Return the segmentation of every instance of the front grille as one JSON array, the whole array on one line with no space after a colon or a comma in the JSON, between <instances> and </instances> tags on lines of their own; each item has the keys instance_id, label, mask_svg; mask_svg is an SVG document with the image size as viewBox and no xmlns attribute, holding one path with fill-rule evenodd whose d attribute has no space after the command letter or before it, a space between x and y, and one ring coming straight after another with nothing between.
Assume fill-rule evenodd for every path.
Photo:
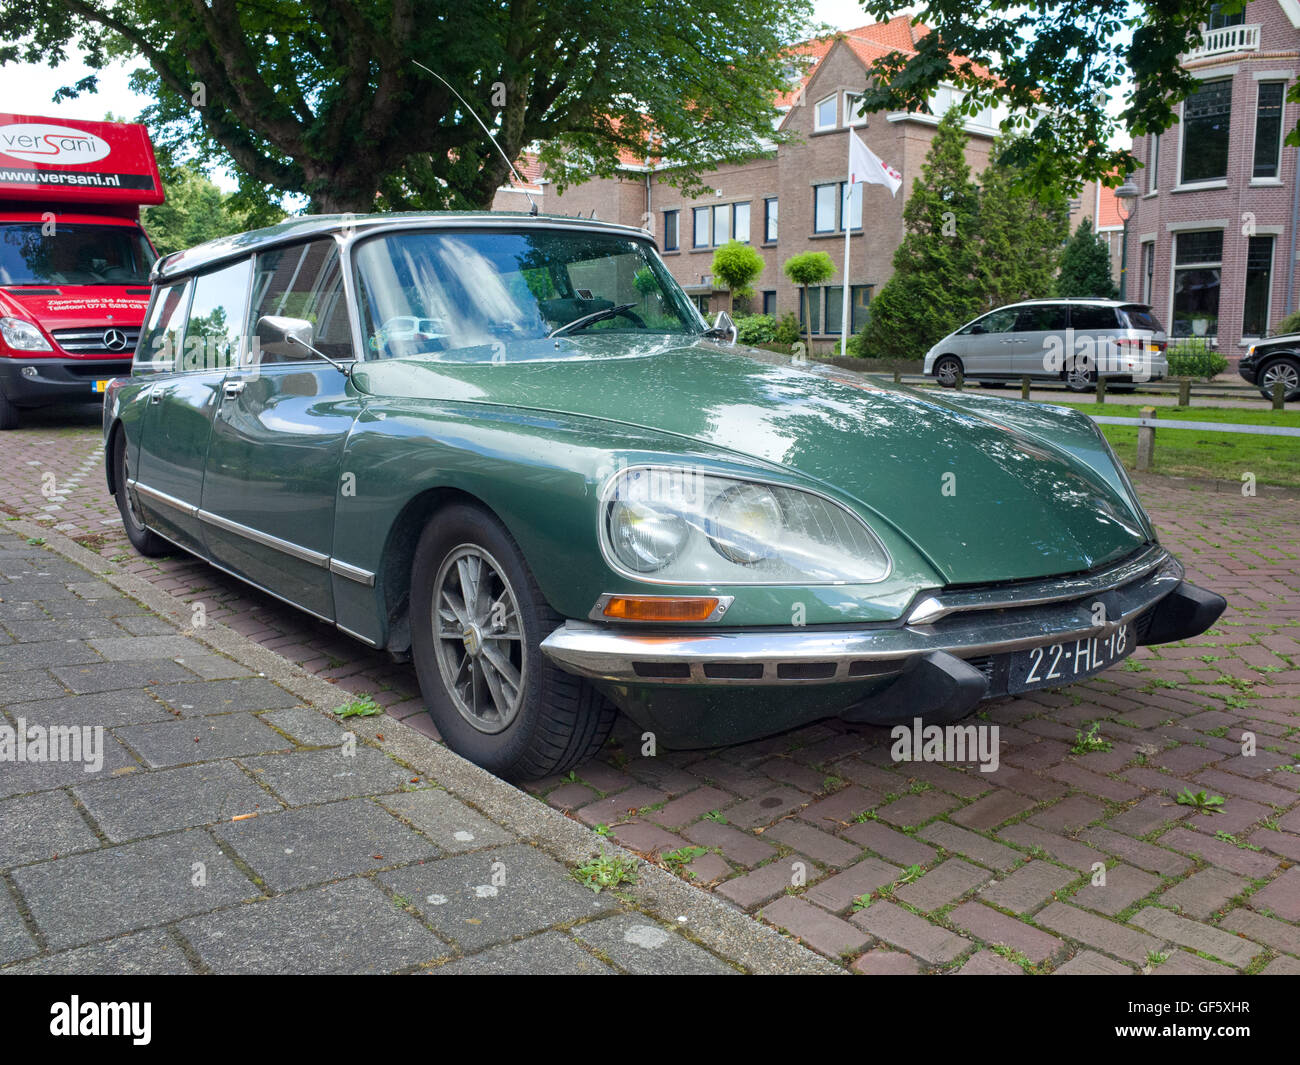
<instances>
[{"instance_id":1,"label":"front grille","mask_svg":"<svg viewBox=\"0 0 1300 1065\"><path fill-rule=\"evenodd\" d=\"M51 334L62 349L70 354L77 355L133 355L140 333L140 327L116 327L109 324L101 327L55 330ZM126 339L121 347L109 347L105 336L110 332L122 333Z\"/></svg>"}]
</instances>

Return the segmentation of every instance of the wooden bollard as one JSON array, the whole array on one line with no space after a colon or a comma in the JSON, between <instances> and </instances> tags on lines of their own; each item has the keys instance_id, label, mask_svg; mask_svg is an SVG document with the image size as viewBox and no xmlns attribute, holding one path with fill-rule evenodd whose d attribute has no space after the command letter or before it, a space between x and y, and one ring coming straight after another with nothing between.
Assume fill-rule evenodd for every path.
<instances>
[{"instance_id":1,"label":"wooden bollard","mask_svg":"<svg viewBox=\"0 0 1300 1065\"><path fill-rule=\"evenodd\" d=\"M962 372L958 372L955 377L955 390L959 392L963 390L964 379L964 375Z\"/></svg>"},{"instance_id":2,"label":"wooden bollard","mask_svg":"<svg viewBox=\"0 0 1300 1065\"><path fill-rule=\"evenodd\" d=\"M1179 382L1179 394L1178 405L1185 408L1190 406L1191 388L1191 379L1185 378Z\"/></svg>"},{"instance_id":3,"label":"wooden bollard","mask_svg":"<svg viewBox=\"0 0 1300 1065\"><path fill-rule=\"evenodd\" d=\"M1105 404L1106 388L1106 378L1098 373L1096 381L1096 402L1099 404Z\"/></svg>"},{"instance_id":4,"label":"wooden bollard","mask_svg":"<svg viewBox=\"0 0 1300 1065\"><path fill-rule=\"evenodd\" d=\"M1272 409L1277 410L1283 410L1285 405L1285 384L1281 381L1276 381L1273 386L1272 401Z\"/></svg>"},{"instance_id":5,"label":"wooden bollard","mask_svg":"<svg viewBox=\"0 0 1300 1065\"><path fill-rule=\"evenodd\" d=\"M1136 466L1137 470L1144 471L1151 469L1153 465L1156 429L1151 426L1139 426L1138 431ZM1139 414L1142 419L1153 419L1157 416L1154 405L1140 408Z\"/></svg>"},{"instance_id":6,"label":"wooden bollard","mask_svg":"<svg viewBox=\"0 0 1300 1065\"><path fill-rule=\"evenodd\" d=\"M1023 400L1028 400L1030 397L1031 385L1031 378L1028 376L1022 376L1021 381L1021 394Z\"/></svg>"},{"instance_id":7,"label":"wooden bollard","mask_svg":"<svg viewBox=\"0 0 1300 1065\"><path fill-rule=\"evenodd\" d=\"M896 384L901 384L901 370L895 369L893 373L893 382Z\"/></svg>"}]
</instances>

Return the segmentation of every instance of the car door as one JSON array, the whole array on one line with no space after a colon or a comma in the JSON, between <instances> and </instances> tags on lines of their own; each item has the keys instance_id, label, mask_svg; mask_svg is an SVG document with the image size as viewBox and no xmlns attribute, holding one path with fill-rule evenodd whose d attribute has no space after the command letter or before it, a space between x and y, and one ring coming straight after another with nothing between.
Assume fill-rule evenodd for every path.
<instances>
[{"instance_id":1,"label":"car door","mask_svg":"<svg viewBox=\"0 0 1300 1065\"><path fill-rule=\"evenodd\" d=\"M959 334L963 339L965 351L960 353L967 376L989 376L1004 375L1010 372L1009 354L1007 345L1009 332L1015 321L1015 308L1002 308L986 315L965 327Z\"/></svg>"},{"instance_id":2,"label":"car door","mask_svg":"<svg viewBox=\"0 0 1300 1065\"><path fill-rule=\"evenodd\" d=\"M207 554L198 516L209 437L226 370L236 352L248 287L249 263L245 260L195 276L185 287L187 312L180 317L184 327L163 335L172 346L158 352L160 370L170 364L170 372L162 372L151 387L141 440L135 495L150 525L173 542L202 555Z\"/></svg>"},{"instance_id":3,"label":"car door","mask_svg":"<svg viewBox=\"0 0 1300 1065\"><path fill-rule=\"evenodd\" d=\"M1056 375L1054 356L1059 356L1064 350L1068 320L1067 305L1059 303L1026 304L1019 308L1007 348L1010 356L1010 371L1013 376L1039 378Z\"/></svg>"},{"instance_id":4,"label":"car door","mask_svg":"<svg viewBox=\"0 0 1300 1065\"><path fill-rule=\"evenodd\" d=\"M343 372L301 348L248 344L242 360L225 378L207 456L202 499L204 534L213 560L244 578L326 620L334 620L330 567L335 503L340 491L364 491L364 487L343 483L340 466L344 445L360 405ZM268 315L305 319L313 324L312 345L341 364L355 358L337 243L328 238L259 253L254 262L252 296L247 331L252 338L259 318Z\"/></svg>"}]
</instances>

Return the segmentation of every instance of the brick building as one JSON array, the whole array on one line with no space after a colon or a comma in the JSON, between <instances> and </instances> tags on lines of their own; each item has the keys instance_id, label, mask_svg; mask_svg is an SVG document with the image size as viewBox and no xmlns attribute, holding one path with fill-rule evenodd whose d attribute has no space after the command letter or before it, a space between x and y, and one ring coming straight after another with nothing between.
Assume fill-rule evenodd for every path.
<instances>
[{"instance_id":1,"label":"brick building","mask_svg":"<svg viewBox=\"0 0 1300 1065\"><path fill-rule=\"evenodd\" d=\"M1137 138L1133 151L1145 166L1132 176L1141 191L1128 230L1128 297L1150 303L1172 336L1205 336L1229 359L1238 358L1253 339L1265 334L1285 315L1296 309L1296 222L1300 212L1300 184L1296 182L1297 149L1284 144L1286 133L1298 123L1300 108L1284 99L1300 64L1300 2L1296 0L1252 0L1241 14L1226 16L1214 11L1200 47L1182 58L1182 66L1200 81L1197 90L1179 105L1179 122L1161 135Z\"/></svg>"}]
</instances>

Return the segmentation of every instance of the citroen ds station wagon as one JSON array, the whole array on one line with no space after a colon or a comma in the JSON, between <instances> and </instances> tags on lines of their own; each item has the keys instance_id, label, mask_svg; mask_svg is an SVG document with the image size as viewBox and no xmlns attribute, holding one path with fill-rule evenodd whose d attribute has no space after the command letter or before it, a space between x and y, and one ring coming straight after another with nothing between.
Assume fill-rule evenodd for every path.
<instances>
[{"instance_id":1,"label":"citroen ds station wagon","mask_svg":"<svg viewBox=\"0 0 1300 1065\"><path fill-rule=\"evenodd\" d=\"M666 270L648 233L599 221L492 214L307 217L170 255L154 266L150 305L131 374L108 388L104 420L108 481L134 547L148 556L182 548L373 647L412 659L429 712L450 747L503 776L533 777L563 770L597 751L620 710L670 748L741 742L827 717L874 723L959 720L986 699L1072 682L1118 663L1140 646L1196 636L1220 616L1225 600L1184 581L1182 565L1161 547L1125 473L1093 422L1068 410L998 397L915 390L737 345L727 316L707 324Z\"/></svg>"}]
</instances>

